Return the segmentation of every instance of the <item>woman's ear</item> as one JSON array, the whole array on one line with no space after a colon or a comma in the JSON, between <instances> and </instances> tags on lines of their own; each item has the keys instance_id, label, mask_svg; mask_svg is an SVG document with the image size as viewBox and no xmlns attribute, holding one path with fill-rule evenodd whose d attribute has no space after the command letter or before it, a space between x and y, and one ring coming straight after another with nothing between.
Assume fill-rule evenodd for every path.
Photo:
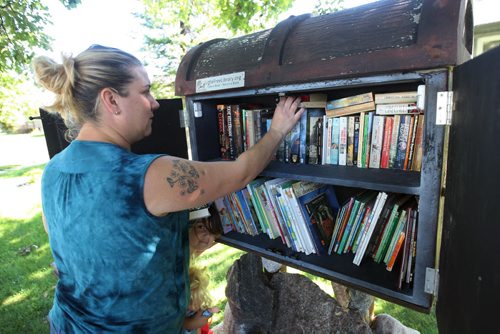
<instances>
[{"instance_id":1,"label":"woman's ear","mask_svg":"<svg viewBox=\"0 0 500 334\"><path fill-rule=\"evenodd\" d=\"M116 99L117 95L116 91L110 88L105 88L100 91L99 97L104 108L106 112L109 112L115 115L117 115L121 112Z\"/></svg>"}]
</instances>

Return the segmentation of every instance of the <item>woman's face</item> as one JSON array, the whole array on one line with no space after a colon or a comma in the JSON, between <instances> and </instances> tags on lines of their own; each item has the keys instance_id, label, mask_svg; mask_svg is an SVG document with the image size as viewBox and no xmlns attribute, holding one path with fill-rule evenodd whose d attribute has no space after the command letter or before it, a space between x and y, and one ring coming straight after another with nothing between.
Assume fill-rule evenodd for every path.
<instances>
[{"instance_id":1,"label":"woman's face","mask_svg":"<svg viewBox=\"0 0 500 334\"><path fill-rule=\"evenodd\" d=\"M138 141L151 134L152 128L152 120L154 115L154 111L159 108L159 104L151 94L150 89L151 85L147 74L145 70L141 65L132 69L135 78L127 87L128 95L125 97L119 96L118 99L119 107L124 116L123 121L124 122L126 131L125 136L131 144Z\"/></svg>"}]
</instances>

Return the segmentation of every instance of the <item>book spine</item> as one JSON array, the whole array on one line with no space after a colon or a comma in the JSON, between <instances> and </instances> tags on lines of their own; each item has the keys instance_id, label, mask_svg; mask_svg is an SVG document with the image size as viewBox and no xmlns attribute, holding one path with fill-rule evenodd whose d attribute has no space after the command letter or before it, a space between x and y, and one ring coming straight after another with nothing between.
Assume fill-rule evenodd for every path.
<instances>
[{"instance_id":1,"label":"book spine","mask_svg":"<svg viewBox=\"0 0 500 334\"><path fill-rule=\"evenodd\" d=\"M367 118L365 118L365 121L366 131L364 135L364 146L363 150L364 154L363 161L363 166L367 168L369 166L370 152L371 143L372 131L373 118L374 114L373 112L369 112L368 114L367 112Z\"/></svg>"},{"instance_id":2,"label":"book spine","mask_svg":"<svg viewBox=\"0 0 500 334\"><path fill-rule=\"evenodd\" d=\"M419 115L415 115L411 117L413 118L412 124L411 135L410 137L409 135L409 145L408 149L407 158L405 161L404 170L410 170L415 150L415 145L416 135L418 123Z\"/></svg>"},{"instance_id":3,"label":"book spine","mask_svg":"<svg viewBox=\"0 0 500 334\"><path fill-rule=\"evenodd\" d=\"M229 143L227 123L227 110L225 105L217 105L217 116L218 122L219 140L221 159L226 160L230 160L229 149Z\"/></svg>"},{"instance_id":4,"label":"book spine","mask_svg":"<svg viewBox=\"0 0 500 334\"><path fill-rule=\"evenodd\" d=\"M306 163L307 141L307 109L302 115L300 121L299 120L300 126L300 138L299 157L299 161L302 165Z\"/></svg>"},{"instance_id":5,"label":"book spine","mask_svg":"<svg viewBox=\"0 0 500 334\"><path fill-rule=\"evenodd\" d=\"M400 214L398 222L395 230L391 240L387 249L387 251L383 260L386 265L390 261L391 256L400 233L403 229L407 219L407 210L402 210Z\"/></svg>"},{"instance_id":6,"label":"book spine","mask_svg":"<svg viewBox=\"0 0 500 334\"><path fill-rule=\"evenodd\" d=\"M394 164L394 168L399 169L403 169L406 153L408 141L409 125L410 120L410 116L406 115L406 116L401 117L398 140L395 163Z\"/></svg>"},{"instance_id":7,"label":"book spine","mask_svg":"<svg viewBox=\"0 0 500 334\"><path fill-rule=\"evenodd\" d=\"M383 115L407 114L415 113L419 113L421 111L417 108L416 103L402 103L398 104L377 104L375 110L376 110L376 114Z\"/></svg>"},{"instance_id":8,"label":"book spine","mask_svg":"<svg viewBox=\"0 0 500 334\"><path fill-rule=\"evenodd\" d=\"M339 165L345 166L347 163L347 134L348 128L347 121L347 117L340 117L339 120Z\"/></svg>"},{"instance_id":9,"label":"book spine","mask_svg":"<svg viewBox=\"0 0 500 334\"><path fill-rule=\"evenodd\" d=\"M353 166L357 166L359 147L359 140L360 120L360 116L354 116L354 136L353 143L354 147L353 152Z\"/></svg>"},{"instance_id":10,"label":"book spine","mask_svg":"<svg viewBox=\"0 0 500 334\"><path fill-rule=\"evenodd\" d=\"M388 271L392 271L392 269L397 258L402 245L405 238L405 234L404 232L400 232L399 236L395 245L394 250L388 263L386 268Z\"/></svg>"},{"instance_id":11,"label":"book spine","mask_svg":"<svg viewBox=\"0 0 500 334\"><path fill-rule=\"evenodd\" d=\"M384 132L384 116L375 115L373 119L372 133L370 149L370 156L369 163L368 167L373 168L380 168L380 161L382 149L382 145Z\"/></svg>"},{"instance_id":12,"label":"book spine","mask_svg":"<svg viewBox=\"0 0 500 334\"><path fill-rule=\"evenodd\" d=\"M332 118L332 129L331 144L330 163L336 165L340 164L339 163L339 151L340 129L340 118Z\"/></svg>"},{"instance_id":13,"label":"book spine","mask_svg":"<svg viewBox=\"0 0 500 334\"><path fill-rule=\"evenodd\" d=\"M327 102L326 109L331 110L349 106L373 101L373 93L369 92L370 93L365 93L347 97L333 100Z\"/></svg>"},{"instance_id":14,"label":"book spine","mask_svg":"<svg viewBox=\"0 0 500 334\"><path fill-rule=\"evenodd\" d=\"M346 165L348 166L352 166L353 164L354 150L354 116L348 116L347 119L347 152Z\"/></svg>"},{"instance_id":15,"label":"book spine","mask_svg":"<svg viewBox=\"0 0 500 334\"><path fill-rule=\"evenodd\" d=\"M384 132L383 138L382 149L380 163L380 168L389 168L389 158L392 133L393 117L386 117L385 119Z\"/></svg>"},{"instance_id":16,"label":"book spine","mask_svg":"<svg viewBox=\"0 0 500 334\"><path fill-rule=\"evenodd\" d=\"M390 93L374 94L374 100L376 104L386 104L409 103L416 103L417 101L418 91L407 91L405 92L398 92Z\"/></svg>"},{"instance_id":17,"label":"book spine","mask_svg":"<svg viewBox=\"0 0 500 334\"><path fill-rule=\"evenodd\" d=\"M394 168L395 163L398 144L399 129L400 125L400 120L401 116L399 115L395 115L393 119L393 121L391 139L389 154L389 168Z\"/></svg>"},{"instance_id":18,"label":"book spine","mask_svg":"<svg viewBox=\"0 0 500 334\"><path fill-rule=\"evenodd\" d=\"M228 138L229 154L229 158L231 159L235 159L236 157L236 149L234 139L233 121L232 110L232 106L228 104L227 109L227 115L226 113L227 119Z\"/></svg>"},{"instance_id":19,"label":"book spine","mask_svg":"<svg viewBox=\"0 0 500 334\"><path fill-rule=\"evenodd\" d=\"M357 168L363 168L363 164L362 162L364 146L364 141L365 123L365 112L361 112L359 116L359 127L358 144Z\"/></svg>"}]
</instances>

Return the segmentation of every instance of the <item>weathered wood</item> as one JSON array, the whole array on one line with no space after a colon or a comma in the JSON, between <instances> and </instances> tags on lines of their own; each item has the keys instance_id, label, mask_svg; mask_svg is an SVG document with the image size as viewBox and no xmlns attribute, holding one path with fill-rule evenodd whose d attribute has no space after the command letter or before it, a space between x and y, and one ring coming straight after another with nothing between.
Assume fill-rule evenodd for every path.
<instances>
[{"instance_id":1,"label":"weathered wood","mask_svg":"<svg viewBox=\"0 0 500 334\"><path fill-rule=\"evenodd\" d=\"M220 39L209 41L194 48L185 55L177 72L176 85L176 94L182 96L196 94L196 79L244 71L246 88L263 87L280 84L304 82L403 71L426 70L460 64L471 55L472 41L470 34L472 21L472 11L466 0L384 0L358 7L316 17L307 14L291 17L278 24L275 28L232 39Z\"/></svg>"}]
</instances>

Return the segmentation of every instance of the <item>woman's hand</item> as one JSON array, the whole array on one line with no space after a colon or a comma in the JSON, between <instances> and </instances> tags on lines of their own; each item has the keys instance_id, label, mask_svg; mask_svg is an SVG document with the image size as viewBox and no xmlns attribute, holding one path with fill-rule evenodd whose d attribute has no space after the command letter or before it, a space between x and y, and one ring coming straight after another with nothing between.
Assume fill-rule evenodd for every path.
<instances>
[{"instance_id":1,"label":"woman's hand","mask_svg":"<svg viewBox=\"0 0 500 334\"><path fill-rule=\"evenodd\" d=\"M286 97L281 97L276 107L272 121L271 125L270 130L274 130L279 132L283 138L291 131L300 118L305 109L303 108L298 109L299 104L301 101L300 97L293 97L290 96Z\"/></svg>"}]
</instances>

